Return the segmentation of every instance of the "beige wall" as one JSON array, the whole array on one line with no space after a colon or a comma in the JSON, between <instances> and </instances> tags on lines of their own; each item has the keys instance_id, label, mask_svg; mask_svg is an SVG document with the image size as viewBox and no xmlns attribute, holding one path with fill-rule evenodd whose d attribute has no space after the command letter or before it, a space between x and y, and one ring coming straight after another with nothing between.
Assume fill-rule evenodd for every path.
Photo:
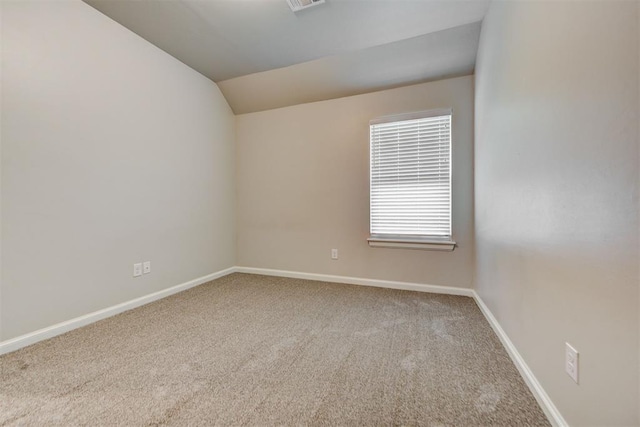
<instances>
[{"instance_id":1,"label":"beige wall","mask_svg":"<svg viewBox=\"0 0 640 427\"><path fill-rule=\"evenodd\" d=\"M402 88L236 116L237 148L237 238L237 264L242 266L462 287L470 287L473 249L472 236L473 207L472 196L473 78L468 76ZM435 108L452 107L454 112L453 137L453 231L459 246L453 253L402 249L370 248L367 243L369 228L369 120L380 116ZM339 248L339 260L330 260L330 248Z\"/></svg>"},{"instance_id":2,"label":"beige wall","mask_svg":"<svg viewBox=\"0 0 640 427\"><path fill-rule=\"evenodd\" d=\"M3 332L2 293L2 218L2 199L1 195L2 183L2 172L1 168L2 162L2 132L0 127L0 343L3 339L3 337L2 330ZM0 37L0 60L3 50L3 16L3 10L2 3L0 3ZM0 126L2 126L2 121L3 111L2 107L3 89L2 66L0 62Z\"/></svg>"},{"instance_id":3,"label":"beige wall","mask_svg":"<svg viewBox=\"0 0 640 427\"><path fill-rule=\"evenodd\" d=\"M636 2L493 2L483 25L476 69L475 197L476 201L476 288L570 425L638 425L638 384L638 88L638 15ZM564 371L564 342L570 342L580 353L580 385L576 385Z\"/></svg>"},{"instance_id":4,"label":"beige wall","mask_svg":"<svg viewBox=\"0 0 640 427\"><path fill-rule=\"evenodd\" d=\"M1 159L2 209L2 339L7 339L175 285L232 266L235 252L234 117L215 84L80 1L30 2L2 1L2 155ZM151 260L153 273L133 279L132 263Z\"/></svg>"}]
</instances>

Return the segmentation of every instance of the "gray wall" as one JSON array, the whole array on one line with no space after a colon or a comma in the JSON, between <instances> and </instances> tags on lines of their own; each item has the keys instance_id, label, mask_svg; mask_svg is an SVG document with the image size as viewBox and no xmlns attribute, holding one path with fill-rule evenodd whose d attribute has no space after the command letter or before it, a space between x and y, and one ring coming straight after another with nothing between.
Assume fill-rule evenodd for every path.
<instances>
[{"instance_id":1,"label":"gray wall","mask_svg":"<svg viewBox=\"0 0 640 427\"><path fill-rule=\"evenodd\" d=\"M473 77L469 76L395 89L237 116L238 253L237 260L240 266L286 270L469 288L472 280L473 162ZM403 249L370 248L366 242L369 235L369 120L382 116L443 107L453 107L453 234L459 245L453 253ZM330 248L339 248L339 260L330 259Z\"/></svg>"},{"instance_id":2,"label":"gray wall","mask_svg":"<svg viewBox=\"0 0 640 427\"><path fill-rule=\"evenodd\" d=\"M636 2L493 2L483 25L476 69L476 117L475 176L477 261L475 286L567 421L573 425L638 425L638 309L638 15ZM564 371L564 342L569 341L580 353L580 385L576 385Z\"/></svg>"},{"instance_id":3,"label":"gray wall","mask_svg":"<svg viewBox=\"0 0 640 427\"><path fill-rule=\"evenodd\" d=\"M2 2L2 123L1 192L2 246L1 307L2 328L0 339L7 339L200 277L234 265L235 243L234 116L215 84L80 1L46 2ZM153 273L133 279L132 263L151 260Z\"/></svg>"}]
</instances>

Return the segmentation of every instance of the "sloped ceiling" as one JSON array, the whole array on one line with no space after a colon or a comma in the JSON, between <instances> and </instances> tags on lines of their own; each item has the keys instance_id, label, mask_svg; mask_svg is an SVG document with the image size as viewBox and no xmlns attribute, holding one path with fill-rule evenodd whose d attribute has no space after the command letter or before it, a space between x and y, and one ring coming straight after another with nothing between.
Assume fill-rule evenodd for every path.
<instances>
[{"instance_id":1,"label":"sloped ceiling","mask_svg":"<svg viewBox=\"0 0 640 427\"><path fill-rule=\"evenodd\" d=\"M262 110L409 84L473 72L479 33L479 24L487 9L489 0L328 0L323 4L295 13L290 10L285 0L86 0L84 1L217 83L236 114Z\"/></svg>"}]
</instances>

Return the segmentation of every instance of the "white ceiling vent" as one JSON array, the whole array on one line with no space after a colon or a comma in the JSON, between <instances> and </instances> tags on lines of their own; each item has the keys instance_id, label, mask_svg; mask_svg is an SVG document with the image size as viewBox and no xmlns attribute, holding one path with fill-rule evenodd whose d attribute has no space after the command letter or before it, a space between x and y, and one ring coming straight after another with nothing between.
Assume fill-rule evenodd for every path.
<instances>
[{"instance_id":1,"label":"white ceiling vent","mask_svg":"<svg viewBox=\"0 0 640 427\"><path fill-rule=\"evenodd\" d=\"M325 0L286 0L289 6L293 12L295 12L325 3Z\"/></svg>"}]
</instances>

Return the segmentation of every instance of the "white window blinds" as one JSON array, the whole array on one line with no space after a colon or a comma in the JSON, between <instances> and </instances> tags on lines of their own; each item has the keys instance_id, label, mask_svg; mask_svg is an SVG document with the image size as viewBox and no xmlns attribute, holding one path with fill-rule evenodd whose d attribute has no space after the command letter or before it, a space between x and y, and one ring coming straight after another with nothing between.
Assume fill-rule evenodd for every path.
<instances>
[{"instance_id":1,"label":"white window blinds","mask_svg":"<svg viewBox=\"0 0 640 427\"><path fill-rule=\"evenodd\" d=\"M370 126L370 230L372 236L451 237L451 110L433 110L425 112L384 118L371 121Z\"/></svg>"}]
</instances>

